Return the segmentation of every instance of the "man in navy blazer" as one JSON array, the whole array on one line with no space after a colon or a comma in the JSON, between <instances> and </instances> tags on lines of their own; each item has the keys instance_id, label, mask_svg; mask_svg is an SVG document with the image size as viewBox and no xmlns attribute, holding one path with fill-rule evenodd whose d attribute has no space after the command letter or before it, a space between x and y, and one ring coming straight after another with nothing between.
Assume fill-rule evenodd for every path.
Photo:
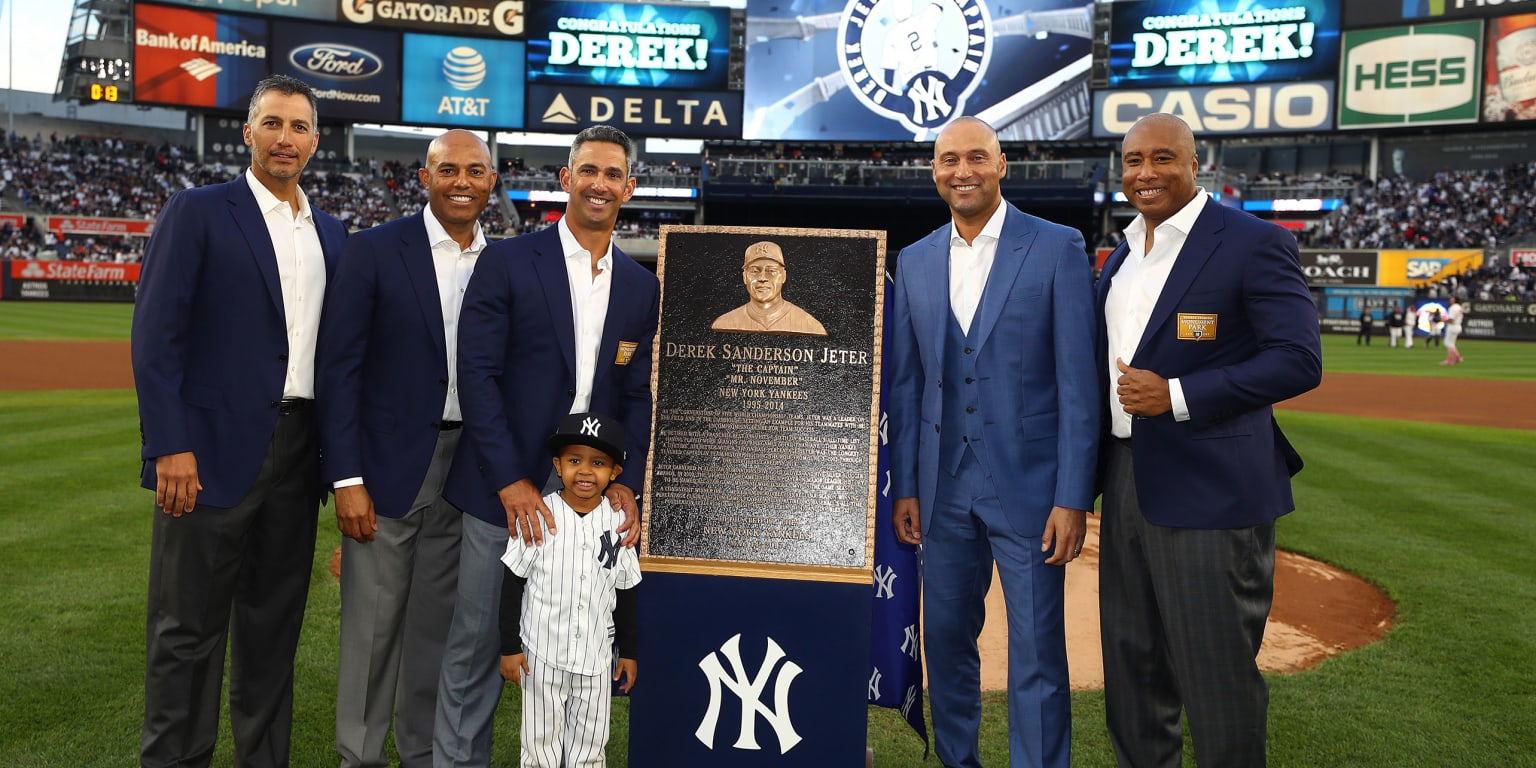
<instances>
[{"instance_id":1,"label":"man in navy blazer","mask_svg":"<svg viewBox=\"0 0 1536 768\"><path fill-rule=\"evenodd\" d=\"M489 762L493 714L503 686L499 671L499 605L503 566L500 560L513 529L529 541L540 542L555 523L542 498L551 469L545 441L569 412L600 411L621 421L627 436L623 476L609 487L608 498L629 517L627 545L639 536L637 498L645 476L651 421L651 349L659 318L659 283L656 276L612 245L611 237L621 205L632 197L636 181L629 173L635 148L628 135L602 124L579 132L559 180L570 198L563 218L553 227L492 245L482 255L463 303L459 341L459 381L468 450L459 450L449 475L446 497L464 512L457 599L440 683L434 749L437 766L484 766Z\"/></svg>"},{"instance_id":2,"label":"man in navy blazer","mask_svg":"<svg viewBox=\"0 0 1536 768\"><path fill-rule=\"evenodd\" d=\"M277 75L260 81L252 96L243 136L253 162L242 178L177 193L163 207L145 253L132 327L131 348L143 439L143 486L156 491L149 580L145 698L140 758L144 766L208 765L215 749L227 633L233 633L229 694L235 765L284 766L288 764L293 668L313 560L318 505L324 499L314 407L314 348L327 281L347 234L339 221L311 207L299 184L300 174L317 147L315 97L309 85Z\"/></svg>"},{"instance_id":3,"label":"man in navy blazer","mask_svg":"<svg viewBox=\"0 0 1536 768\"><path fill-rule=\"evenodd\" d=\"M433 140L418 176L428 193L428 206L419 212L351 236L322 316L317 377L324 477L335 486L337 522L342 533L340 642L336 720L337 748L343 768L387 767L384 745L393 717L396 749L404 768L431 767L437 691L446 636L456 594L461 513L443 498L443 487L461 436L462 418L457 389L457 325L463 293L486 242L479 220L498 179L487 144L471 132L453 129Z\"/></svg>"},{"instance_id":4,"label":"man in navy blazer","mask_svg":"<svg viewBox=\"0 0 1536 768\"><path fill-rule=\"evenodd\" d=\"M1293 236L1278 226L1216 203L1196 183L1198 160L1191 128L1174 115L1153 114L1139 120L1122 140L1122 191L1141 214L1125 229L1126 241L1108 257L1097 285L1099 396L1106 415L1100 567L1101 620L1108 726L1120 766L1179 766L1183 754L1180 710L1186 711L1200 767L1265 765L1267 689L1256 663L1273 591L1275 519L1293 509L1290 478L1303 464L1275 422L1272 405L1317 387L1322 373L1318 323Z\"/></svg>"},{"instance_id":5,"label":"man in navy blazer","mask_svg":"<svg viewBox=\"0 0 1536 768\"><path fill-rule=\"evenodd\" d=\"M898 257L889 355L893 517L898 539L923 546L924 631L936 753L945 766L977 767L981 704L977 642L983 620L995 560L1007 605L1010 764L1066 767L1070 757L1070 697L1063 617L1064 567L1079 555L1093 498L1101 407L1095 398L1090 270L1083 239L1077 231L1022 213L1002 199L999 187L1008 167L994 131L982 121L966 116L946 127L934 144L933 174L939 193L949 205L953 222L903 250Z\"/></svg>"}]
</instances>

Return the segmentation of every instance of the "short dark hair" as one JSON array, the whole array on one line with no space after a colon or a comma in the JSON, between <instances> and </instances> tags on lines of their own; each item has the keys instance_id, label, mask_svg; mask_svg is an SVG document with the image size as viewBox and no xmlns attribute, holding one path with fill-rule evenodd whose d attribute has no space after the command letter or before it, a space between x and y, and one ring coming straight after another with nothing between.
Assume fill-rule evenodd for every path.
<instances>
[{"instance_id":1,"label":"short dark hair","mask_svg":"<svg viewBox=\"0 0 1536 768\"><path fill-rule=\"evenodd\" d=\"M619 129L608 125L594 125L580 131L573 141L568 159L568 167L574 170L576 154L582 145L593 141L611 143L618 145L624 150L626 162L626 177L630 173L635 157L635 145L633 140Z\"/></svg>"},{"instance_id":2,"label":"short dark hair","mask_svg":"<svg viewBox=\"0 0 1536 768\"><path fill-rule=\"evenodd\" d=\"M308 100L317 123L318 120L317 100L314 89L302 80L287 75L275 74L262 79L256 86L249 103L247 119L247 124L253 123L256 119L260 99L269 91L277 91L285 95L303 94Z\"/></svg>"}]
</instances>

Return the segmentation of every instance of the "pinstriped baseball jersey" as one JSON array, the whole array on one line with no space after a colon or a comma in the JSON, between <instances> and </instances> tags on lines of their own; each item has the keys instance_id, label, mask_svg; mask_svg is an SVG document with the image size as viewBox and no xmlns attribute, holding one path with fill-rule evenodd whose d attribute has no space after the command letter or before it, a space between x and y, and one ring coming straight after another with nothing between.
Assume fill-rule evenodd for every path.
<instances>
[{"instance_id":1,"label":"pinstriped baseball jersey","mask_svg":"<svg viewBox=\"0 0 1536 768\"><path fill-rule=\"evenodd\" d=\"M523 600L520 630L525 653L559 669L583 675L607 675L611 668L614 625L615 590L632 588L642 579L635 550L621 546L621 536L613 530L623 519L604 498L599 507L585 515L578 514L555 492L543 498L555 518L556 534L546 536L542 545L525 545L520 537L512 536L502 560L513 573L528 580Z\"/></svg>"}]
</instances>

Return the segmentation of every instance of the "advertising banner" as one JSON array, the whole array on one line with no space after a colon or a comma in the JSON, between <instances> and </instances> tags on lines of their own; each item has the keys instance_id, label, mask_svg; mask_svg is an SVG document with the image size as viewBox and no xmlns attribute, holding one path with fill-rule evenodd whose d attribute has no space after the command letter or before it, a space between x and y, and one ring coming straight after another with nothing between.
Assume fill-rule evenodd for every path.
<instances>
[{"instance_id":1,"label":"advertising banner","mask_svg":"<svg viewBox=\"0 0 1536 768\"><path fill-rule=\"evenodd\" d=\"M998 129L1003 140L1045 140L1083 138L1087 133L1093 3L1082 0L955 0L923 4L900 0L806 0L802 3L748 0L744 138L767 140L927 140L961 114L980 117Z\"/></svg>"},{"instance_id":2,"label":"advertising banner","mask_svg":"<svg viewBox=\"0 0 1536 768\"><path fill-rule=\"evenodd\" d=\"M402 79L401 117L403 122L487 129L521 129L524 124L524 42L518 41L408 34L403 35L404 73Z\"/></svg>"},{"instance_id":3,"label":"advertising banner","mask_svg":"<svg viewBox=\"0 0 1536 768\"><path fill-rule=\"evenodd\" d=\"M1341 88L1338 125L1340 129L1404 125L1424 125L1477 122L1481 100L1479 86L1483 23L1475 21L1346 32L1339 78Z\"/></svg>"},{"instance_id":4,"label":"advertising banner","mask_svg":"<svg viewBox=\"0 0 1536 768\"><path fill-rule=\"evenodd\" d=\"M1536 249L1528 248L1512 248L1509 253L1509 264L1522 267L1536 267Z\"/></svg>"},{"instance_id":5,"label":"advertising banner","mask_svg":"<svg viewBox=\"0 0 1536 768\"><path fill-rule=\"evenodd\" d=\"M520 39L524 31L525 0L289 0L306 4L339 6L340 14L336 19L353 24L445 34L468 35Z\"/></svg>"},{"instance_id":6,"label":"advertising banner","mask_svg":"<svg viewBox=\"0 0 1536 768\"><path fill-rule=\"evenodd\" d=\"M1527 8L1536 9L1536 3L1531 0L1351 0L1343 5L1343 25L1350 29L1412 23L1434 22L1460 19L1489 18L1522 11Z\"/></svg>"},{"instance_id":7,"label":"advertising banner","mask_svg":"<svg viewBox=\"0 0 1536 768\"><path fill-rule=\"evenodd\" d=\"M93 234L147 237L152 234L155 222L149 219L53 216L48 216L46 223L46 229L60 235L77 234Z\"/></svg>"},{"instance_id":8,"label":"advertising banner","mask_svg":"<svg viewBox=\"0 0 1536 768\"><path fill-rule=\"evenodd\" d=\"M1483 118L1489 122L1499 122L1536 119L1536 12L1493 19L1488 22L1488 42L1484 55L1485 66Z\"/></svg>"},{"instance_id":9,"label":"advertising banner","mask_svg":"<svg viewBox=\"0 0 1536 768\"><path fill-rule=\"evenodd\" d=\"M1463 335L1470 337L1528 340L1536 340L1536 304L1520 302L1484 301L1471 301L1466 304Z\"/></svg>"},{"instance_id":10,"label":"advertising banner","mask_svg":"<svg viewBox=\"0 0 1536 768\"><path fill-rule=\"evenodd\" d=\"M1310 286L1376 285L1377 250L1303 250L1300 255L1302 268Z\"/></svg>"},{"instance_id":11,"label":"advertising banner","mask_svg":"<svg viewBox=\"0 0 1536 768\"><path fill-rule=\"evenodd\" d=\"M197 9L309 19L323 21L333 21L337 19L339 6L344 4L349 0L339 0L332 2L325 0L156 0L162 4L188 7Z\"/></svg>"},{"instance_id":12,"label":"advertising banner","mask_svg":"<svg viewBox=\"0 0 1536 768\"><path fill-rule=\"evenodd\" d=\"M625 90L602 87L554 86L530 84L527 90L528 112L527 129L531 131L570 132L597 124L610 124L633 136L680 138L737 138L741 133L742 93L729 91Z\"/></svg>"},{"instance_id":13,"label":"advertising banner","mask_svg":"<svg viewBox=\"0 0 1536 768\"><path fill-rule=\"evenodd\" d=\"M1142 0L1113 3L1107 80L1111 87L1167 87L1232 83L1277 82L1332 78L1337 66L1339 46L1338 0L1283 0L1260 5L1244 0Z\"/></svg>"},{"instance_id":14,"label":"advertising banner","mask_svg":"<svg viewBox=\"0 0 1536 768\"><path fill-rule=\"evenodd\" d=\"M705 90L726 90L730 47L730 10L705 6L590 2L564 2L553 0L531 6L527 27L528 62L527 79L530 85L657 88Z\"/></svg>"},{"instance_id":15,"label":"advertising banner","mask_svg":"<svg viewBox=\"0 0 1536 768\"><path fill-rule=\"evenodd\" d=\"M352 121L399 122L399 81L400 77L399 34L386 31L277 21L271 27L272 72L297 77L315 88L318 112L327 118Z\"/></svg>"},{"instance_id":16,"label":"advertising banner","mask_svg":"<svg viewBox=\"0 0 1536 768\"><path fill-rule=\"evenodd\" d=\"M1381 250L1378 257L1378 286L1415 286L1435 281L1447 276L1471 271L1482 265L1484 255L1481 250Z\"/></svg>"},{"instance_id":17,"label":"advertising banner","mask_svg":"<svg viewBox=\"0 0 1536 768\"><path fill-rule=\"evenodd\" d=\"M268 22L261 18L134 3L134 85L136 102L210 108L245 110L255 84L267 73Z\"/></svg>"},{"instance_id":18,"label":"advertising banner","mask_svg":"<svg viewBox=\"0 0 1536 768\"><path fill-rule=\"evenodd\" d=\"M1186 121L1196 135L1223 134L1309 132L1331 129L1335 82L1329 81L1181 88L1096 90L1093 94L1093 135L1098 138L1120 138L1140 117L1157 112L1173 113Z\"/></svg>"},{"instance_id":19,"label":"advertising banner","mask_svg":"<svg viewBox=\"0 0 1536 768\"><path fill-rule=\"evenodd\" d=\"M68 281L81 282L138 282L141 264L129 263L124 264L91 262L44 260L13 260L9 262L12 280Z\"/></svg>"}]
</instances>

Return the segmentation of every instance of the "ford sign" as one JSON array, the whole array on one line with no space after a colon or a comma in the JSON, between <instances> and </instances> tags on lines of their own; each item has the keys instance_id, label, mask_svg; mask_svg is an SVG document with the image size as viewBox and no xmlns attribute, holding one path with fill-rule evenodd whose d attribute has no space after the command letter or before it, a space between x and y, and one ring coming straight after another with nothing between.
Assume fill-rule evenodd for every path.
<instances>
[{"instance_id":1,"label":"ford sign","mask_svg":"<svg viewBox=\"0 0 1536 768\"><path fill-rule=\"evenodd\" d=\"M317 76L335 79L364 79L378 74L383 69L383 62L378 56L362 48L337 43L317 43L299 47L292 50L289 57L291 63L301 70Z\"/></svg>"}]
</instances>

